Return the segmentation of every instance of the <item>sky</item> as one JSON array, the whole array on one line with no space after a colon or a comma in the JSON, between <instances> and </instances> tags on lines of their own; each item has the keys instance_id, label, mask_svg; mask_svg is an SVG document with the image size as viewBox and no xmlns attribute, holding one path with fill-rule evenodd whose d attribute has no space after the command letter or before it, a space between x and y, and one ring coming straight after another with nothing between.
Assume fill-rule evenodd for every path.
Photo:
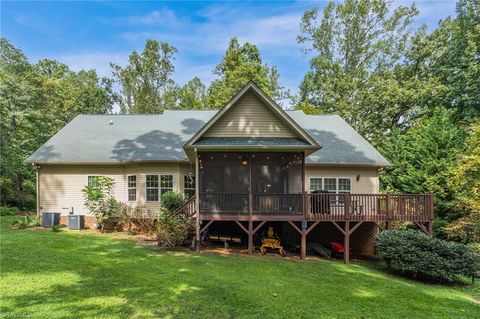
<instances>
[{"instance_id":1,"label":"sky","mask_svg":"<svg viewBox=\"0 0 480 319\"><path fill-rule=\"evenodd\" d=\"M323 8L328 1L270 1L264 2L212 1L206 2L166 1L162 2L152 1L108 1L104 2L94 1L35 1L31 2L6 0L0 3L1 16L0 34L25 53L32 63L44 58L56 59L76 70L95 68L100 76L111 76L109 62L124 65L133 50L141 51L147 39L151 38L174 45L179 51L176 57L174 79L182 85L197 75L207 84L216 77L211 73L222 57L232 36L237 36L241 42L247 41L258 46L264 62L277 67L280 74L280 83L295 93L304 75L309 70L309 58L301 53L301 46L296 42L302 13L314 7ZM413 23L418 26L424 23L432 30L440 20L455 13L455 0L415 1L420 13ZM394 0L394 5L408 5L413 2Z\"/></svg>"}]
</instances>

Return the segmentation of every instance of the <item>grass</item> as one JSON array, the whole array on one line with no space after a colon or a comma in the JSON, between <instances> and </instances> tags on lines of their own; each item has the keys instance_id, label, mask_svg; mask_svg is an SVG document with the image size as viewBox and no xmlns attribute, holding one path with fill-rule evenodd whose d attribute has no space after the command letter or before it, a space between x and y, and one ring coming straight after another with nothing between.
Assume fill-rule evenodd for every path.
<instances>
[{"instance_id":1,"label":"grass","mask_svg":"<svg viewBox=\"0 0 480 319\"><path fill-rule=\"evenodd\" d=\"M479 285L464 287L449 287L419 283L388 275L378 270L357 264L345 265L340 262L316 260L299 261L265 257L227 256L159 251L153 247L141 246L132 241L108 235L64 231L56 233L48 230L14 230L9 227L13 217L3 217L1 221L1 254L0 317L67 318L437 318L479 318L480 304L473 300L479 297Z\"/></svg>"}]
</instances>

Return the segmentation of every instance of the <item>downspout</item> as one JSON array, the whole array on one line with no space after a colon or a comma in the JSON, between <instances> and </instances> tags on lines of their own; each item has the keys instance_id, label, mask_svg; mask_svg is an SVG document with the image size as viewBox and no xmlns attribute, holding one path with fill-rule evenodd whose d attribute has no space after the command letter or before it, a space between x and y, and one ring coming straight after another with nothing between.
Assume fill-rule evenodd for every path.
<instances>
[{"instance_id":1,"label":"downspout","mask_svg":"<svg viewBox=\"0 0 480 319\"><path fill-rule=\"evenodd\" d=\"M196 231L195 246L196 252L200 252L200 221L199 200L199 196L200 198L199 189L199 184L200 176L199 171L198 152L197 148L194 149L195 163L195 195L196 193L195 201L196 223Z\"/></svg>"}]
</instances>

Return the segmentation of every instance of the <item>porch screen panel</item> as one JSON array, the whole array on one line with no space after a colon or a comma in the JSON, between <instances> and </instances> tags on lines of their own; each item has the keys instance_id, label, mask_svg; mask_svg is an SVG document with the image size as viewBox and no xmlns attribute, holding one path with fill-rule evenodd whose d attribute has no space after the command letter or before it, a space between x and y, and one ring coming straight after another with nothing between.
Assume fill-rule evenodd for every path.
<instances>
[{"instance_id":1,"label":"porch screen panel","mask_svg":"<svg viewBox=\"0 0 480 319\"><path fill-rule=\"evenodd\" d=\"M249 164L248 155L241 153L231 153L214 152L210 153L200 153L199 163L200 165L200 212L213 213L244 214L248 213L249 174Z\"/></svg>"},{"instance_id":2,"label":"porch screen panel","mask_svg":"<svg viewBox=\"0 0 480 319\"><path fill-rule=\"evenodd\" d=\"M253 214L298 214L302 212L302 167L301 154L277 152L278 153L252 153L252 170Z\"/></svg>"}]
</instances>

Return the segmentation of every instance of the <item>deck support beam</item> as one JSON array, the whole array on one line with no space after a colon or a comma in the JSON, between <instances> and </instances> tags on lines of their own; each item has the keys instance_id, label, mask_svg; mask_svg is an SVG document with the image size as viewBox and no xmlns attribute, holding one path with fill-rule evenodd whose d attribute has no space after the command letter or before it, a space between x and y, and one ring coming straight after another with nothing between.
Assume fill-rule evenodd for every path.
<instances>
[{"instance_id":1,"label":"deck support beam","mask_svg":"<svg viewBox=\"0 0 480 319\"><path fill-rule=\"evenodd\" d=\"M253 226L253 221L251 220L248 221L248 225L247 228L239 221L235 220L235 222L248 236L248 246L247 251L249 254L253 253L253 236L266 222L267 221L263 221L258 224L254 229Z\"/></svg>"},{"instance_id":2,"label":"deck support beam","mask_svg":"<svg viewBox=\"0 0 480 319\"><path fill-rule=\"evenodd\" d=\"M340 231L344 236L344 254L343 252L344 261L347 265L350 261L350 236L353 232L359 228L364 221L359 221L352 227L350 227L350 221L346 220L343 228L339 226L337 222L333 221L332 222ZM380 227L378 223L377 226L379 226Z\"/></svg>"},{"instance_id":3,"label":"deck support beam","mask_svg":"<svg viewBox=\"0 0 480 319\"><path fill-rule=\"evenodd\" d=\"M252 254L253 252L253 221L251 220L249 220L248 225L248 254Z\"/></svg>"},{"instance_id":4,"label":"deck support beam","mask_svg":"<svg viewBox=\"0 0 480 319\"><path fill-rule=\"evenodd\" d=\"M347 264L349 263L350 259L350 222L348 221L346 221L344 227L344 263Z\"/></svg>"},{"instance_id":5,"label":"deck support beam","mask_svg":"<svg viewBox=\"0 0 480 319\"><path fill-rule=\"evenodd\" d=\"M433 222L429 221L424 224L422 222L414 221L414 222L420 230L422 230L426 235L431 236L433 231L432 227L432 223Z\"/></svg>"},{"instance_id":6,"label":"deck support beam","mask_svg":"<svg viewBox=\"0 0 480 319\"><path fill-rule=\"evenodd\" d=\"M208 221L208 223L200 229L200 234L204 232L214 221L215 220L212 220Z\"/></svg>"},{"instance_id":7,"label":"deck support beam","mask_svg":"<svg viewBox=\"0 0 480 319\"><path fill-rule=\"evenodd\" d=\"M321 221L317 221L312 224L313 225L308 226L308 222L305 221L306 225L306 228L301 229L295 225L292 221L288 221L293 228L301 235L301 244L300 248L301 252L301 260L304 260L306 257L307 236L320 222Z\"/></svg>"}]
</instances>

